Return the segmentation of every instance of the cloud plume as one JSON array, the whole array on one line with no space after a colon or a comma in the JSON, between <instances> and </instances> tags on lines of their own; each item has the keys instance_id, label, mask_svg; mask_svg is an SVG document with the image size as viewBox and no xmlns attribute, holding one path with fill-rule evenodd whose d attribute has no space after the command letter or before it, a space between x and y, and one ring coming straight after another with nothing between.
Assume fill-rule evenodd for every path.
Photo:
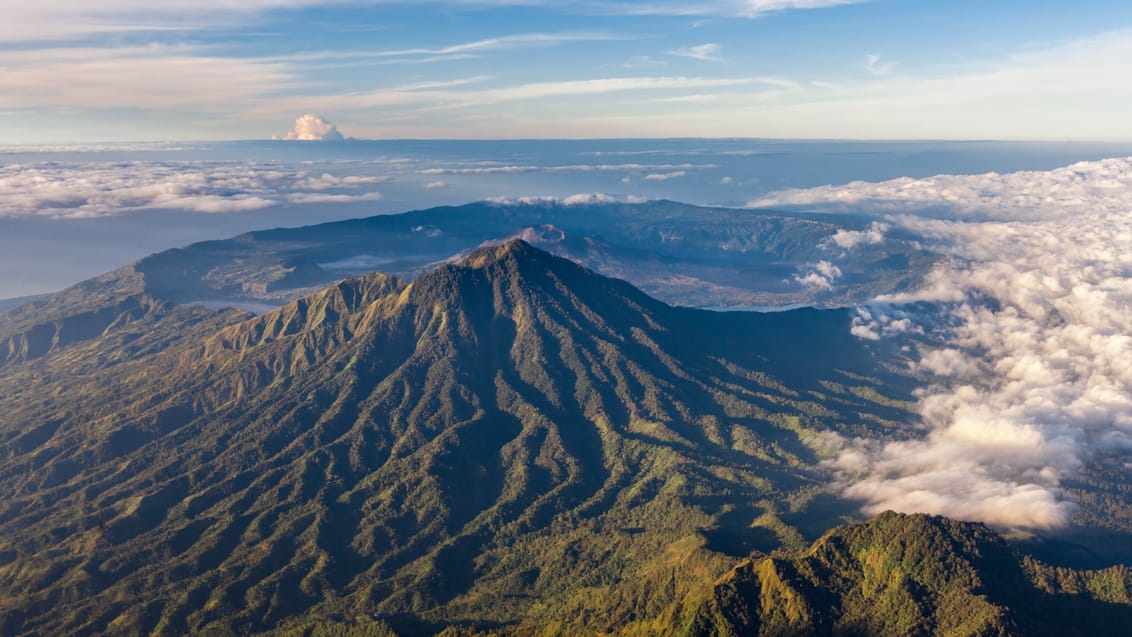
<instances>
[{"instance_id":1,"label":"cloud plume","mask_svg":"<svg viewBox=\"0 0 1132 637\"><path fill-rule=\"evenodd\" d=\"M841 477L845 495L862 501L868 514L888 509L941 514L1014 528L1055 528L1071 522L1076 506L1065 486L1085 464L1104 456L1132 454L1132 250L1132 157L1080 163L1050 171L906 179L782 192L756 203L817 209L883 212L887 223L913 234L946 257L918 291L882 298L860 313L853 333L872 340L912 328L927 329L940 345L921 349L915 366L934 380L922 392L918 406L927 431L913 439L893 442L841 439L842 451L830 464ZM919 300L944 308L944 321L916 309ZM870 240L866 235L845 235L837 244Z\"/></svg>"},{"instance_id":2,"label":"cloud plume","mask_svg":"<svg viewBox=\"0 0 1132 637\"><path fill-rule=\"evenodd\" d=\"M307 113L296 119L294 128L282 137L277 137L274 139L309 141L340 141L346 138L338 130L336 126L318 115Z\"/></svg>"}]
</instances>

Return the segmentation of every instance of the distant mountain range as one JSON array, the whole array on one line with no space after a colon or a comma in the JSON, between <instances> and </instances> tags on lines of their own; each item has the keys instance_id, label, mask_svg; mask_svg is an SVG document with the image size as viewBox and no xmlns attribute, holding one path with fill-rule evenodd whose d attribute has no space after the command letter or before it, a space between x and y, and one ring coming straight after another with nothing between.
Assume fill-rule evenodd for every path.
<instances>
[{"instance_id":1,"label":"distant mountain range","mask_svg":"<svg viewBox=\"0 0 1132 637\"><path fill-rule=\"evenodd\" d=\"M917 284L935 259L910 238L896 233L842 248L831 240L839 231L864 232L872 221L849 215L816 215L698 207L665 200L640 204L539 202L531 203L479 203L295 228L250 233L224 241L205 242L145 258L134 267L145 277L147 291L160 298L181 301L221 299L267 301L291 300L344 276L380 270L410 279L446 260L486 244L520 238L548 252L568 258L607 276L622 278L655 297L672 304L719 309L802 304L832 306L863 302L877 295ZM829 288L808 286L798 281L805 268L824 260L837 261L843 276Z\"/></svg>"},{"instance_id":2,"label":"distant mountain range","mask_svg":"<svg viewBox=\"0 0 1132 637\"><path fill-rule=\"evenodd\" d=\"M211 307L235 306L262 312L312 293L344 277L379 271L410 279L481 246L518 238L608 276L624 279L664 302L695 307L745 309L807 305L831 307L846 305L916 285L936 258L910 239L892 231L844 250L831 240L840 232L862 232L870 222L847 215L807 215L699 207L660 200L643 204L481 203L287 229L267 230L164 252L0 315L0 364L38 357L56 347L98 334L114 323L135 320L156 302L196 303ZM816 263L835 261L840 276L824 285L808 285L800 281Z\"/></svg>"},{"instance_id":3,"label":"distant mountain range","mask_svg":"<svg viewBox=\"0 0 1132 637\"><path fill-rule=\"evenodd\" d=\"M0 312L4 312L24 304L29 303L48 295L33 295L31 296L21 297L4 299L0 299Z\"/></svg>"}]
</instances>

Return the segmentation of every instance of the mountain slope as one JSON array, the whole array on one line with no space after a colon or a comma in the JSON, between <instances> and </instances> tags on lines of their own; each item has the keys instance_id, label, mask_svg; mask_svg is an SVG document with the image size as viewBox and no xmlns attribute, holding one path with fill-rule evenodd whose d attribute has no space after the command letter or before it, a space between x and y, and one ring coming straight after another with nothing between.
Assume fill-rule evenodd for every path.
<instances>
[{"instance_id":1,"label":"mountain slope","mask_svg":"<svg viewBox=\"0 0 1132 637\"><path fill-rule=\"evenodd\" d=\"M677 632L693 635L1111 635L1124 633L1132 618L1132 570L1121 566L1093 572L1054 569L1018 554L1000 537L982 525L922 515L905 515L887 512L865 523L833 529L802 555L753 560L735 568L718 583L709 599L693 605Z\"/></svg>"},{"instance_id":2,"label":"mountain slope","mask_svg":"<svg viewBox=\"0 0 1132 637\"><path fill-rule=\"evenodd\" d=\"M0 371L25 362L37 360L75 345L90 344L103 350L104 356L99 357L98 364L104 366L111 363L110 358L120 361L128 359L139 351L151 351L170 346L177 340L201 334L194 330L186 332L186 326L204 321L215 330L217 320L230 322L246 317L246 313L230 310L215 313L198 306L184 306L170 300L158 298L147 291L144 277L131 265L67 288L63 291L20 304L0 314ZM141 338L127 347L112 348L107 341L123 343Z\"/></svg>"},{"instance_id":3,"label":"mountain slope","mask_svg":"<svg viewBox=\"0 0 1132 637\"><path fill-rule=\"evenodd\" d=\"M509 242L406 282L380 274L351 279L277 310L111 367L93 383L56 383L50 399L18 388L0 398L0 522L0 630L6 633L245 632L281 628L312 618L377 614L409 633L454 624L606 629L655 615L674 600L705 586L749 552L799 543L798 527L826 528L846 509L824 496L811 439L820 431L900 430L910 384L879 367L866 347L848 334L848 312L716 313L668 307L621 281L607 279L519 242Z\"/></svg>"}]
</instances>

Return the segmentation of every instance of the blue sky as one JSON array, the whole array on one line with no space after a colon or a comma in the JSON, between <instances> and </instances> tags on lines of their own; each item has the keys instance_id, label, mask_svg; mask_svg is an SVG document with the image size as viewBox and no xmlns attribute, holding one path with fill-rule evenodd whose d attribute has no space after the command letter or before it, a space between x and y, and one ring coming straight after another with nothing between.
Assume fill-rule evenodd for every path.
<instances>
[{"instance_id":1,"label":"blue sky","mask_svg":"<svg viewBox=\"0 0 1132 637\"><path fill-rule=\"evenodd\" d=\"M777 138L1132 140L1132 3L1117 1L834 0L580 1L519 0L343 1L319 0L46 0L6 7L0 43L0 144L263 138L286 134L299 114L316 113L350 136L372 138L772 137Z\"/></svg>"}]
</instances>

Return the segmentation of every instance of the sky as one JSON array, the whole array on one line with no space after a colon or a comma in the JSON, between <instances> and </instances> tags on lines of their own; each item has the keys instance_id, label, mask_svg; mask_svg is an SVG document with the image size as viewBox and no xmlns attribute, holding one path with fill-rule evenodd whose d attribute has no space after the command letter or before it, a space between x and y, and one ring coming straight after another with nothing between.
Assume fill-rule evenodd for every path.
<instances>
[{"instance_id":1,"label":"sky","mask_svg":"<svg viewBox=\"0 0 1132 637\"><path fill-rule=\"evenodd\" d=\"M1132 81L1132 4L1122 0L730 0L649 0L638 2L611 0L142 0L44 0L8 4L0 31L0 144L43 144L104 141L264 139L324 135L379 139L718 137L865 139L970 139L1132 141Z\"/></svg>"}]
</instances>

